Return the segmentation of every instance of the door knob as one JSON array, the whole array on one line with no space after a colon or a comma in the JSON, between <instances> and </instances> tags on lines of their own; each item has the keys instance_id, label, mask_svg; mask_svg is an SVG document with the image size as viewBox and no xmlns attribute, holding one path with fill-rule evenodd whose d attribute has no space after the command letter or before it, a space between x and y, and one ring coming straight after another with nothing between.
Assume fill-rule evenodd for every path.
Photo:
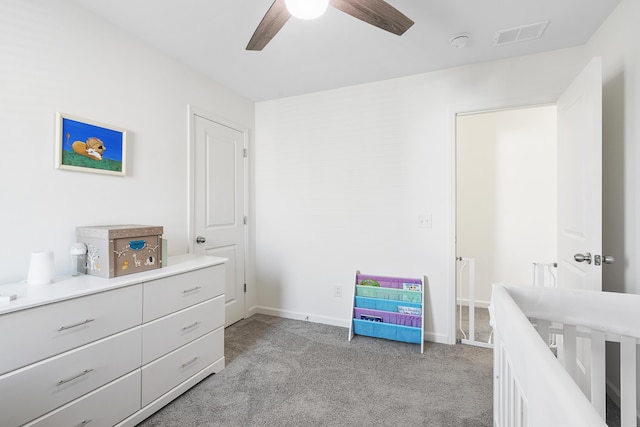
<instances>
[{"instance_id":1,"label":"door knob","mask_svg":"<svg viewBox=\"0 0 640 427\"><path fill-rule=\"evenodd\" d=\"M202 244L206 242L206 238L202 236L197 236L196 239L196 243L198 244Z\"/></svg>"},{"instance_id":2,"label":"door knob","mask_svg":"<svg viewBox=\"0 0 640 427\"><path fill-rule=\"evenodd\" d=\"M600 256L602 255L595 255L594 258L594 263L597 267L603 264L613 264L615 260L614 260L613 256L606 255Z\"/></svg>"},{"instance_id":3,"label":"door knob","mask_svg":"<svg viewBox=\"0 0 640 427\"><path fill-rule=\"evenodd\" d=\"M587 252L586 254L575 254L574 256L574 260L578 262L587 262L587 264L591 264L591 254Z\"/></svg>"}]
</instances>

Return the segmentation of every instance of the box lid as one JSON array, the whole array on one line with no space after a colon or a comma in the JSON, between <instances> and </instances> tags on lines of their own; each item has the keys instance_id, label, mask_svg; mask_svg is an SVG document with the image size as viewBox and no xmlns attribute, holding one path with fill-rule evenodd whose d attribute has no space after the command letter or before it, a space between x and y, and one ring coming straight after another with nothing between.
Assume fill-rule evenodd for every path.
<instances>
[{"instance_id":1,"label":"box lid","mask_svg":"<svg viewBox=\"0 0 640 427\"><path fill-rule=\"evenodd\" d=\"M157 235L163 235L163 227L161 226L140 225L132 224L124 224L122 225L85 226L76 227L76 236L83 237L101 238L110 239L142 236Z\"/></svg>"}]
</instances>

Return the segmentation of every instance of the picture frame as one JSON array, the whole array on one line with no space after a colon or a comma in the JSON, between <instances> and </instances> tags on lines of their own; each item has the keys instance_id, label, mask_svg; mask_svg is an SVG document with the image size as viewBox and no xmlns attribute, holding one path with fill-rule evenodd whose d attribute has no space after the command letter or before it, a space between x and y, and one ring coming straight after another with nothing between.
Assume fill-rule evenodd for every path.
<instances>
[{"instance_id":1,"label":"picture frame","mask_svg":"<svg viewBox=\"0 0 640 427\"><path fill-rule=\"evenodd\" d=\"M56 116L56 133L55 166L60 169L101 174L121 176L126 175L126 140L127 133L124 129L79 117L58 112Z\"/></svg>"}]
</instances>

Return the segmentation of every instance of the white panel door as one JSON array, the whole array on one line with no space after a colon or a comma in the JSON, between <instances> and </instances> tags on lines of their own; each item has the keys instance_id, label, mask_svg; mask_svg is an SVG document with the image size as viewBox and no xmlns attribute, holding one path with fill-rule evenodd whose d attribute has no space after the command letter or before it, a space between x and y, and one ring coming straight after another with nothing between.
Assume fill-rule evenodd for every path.
<instances>
[{"instance_id":1,"label":"white panel door","mask_svg":"<svg viewBox=\"0 0 640 427\"><path fill-rule=\"evenodd\" d=\"M246 313L245 302L245 231L244 218L245 200L244 191L245 161L244 157L246 136L246 132L195 114L193 118L194 134L194 161L195 175L194 182L195 238L202 242L196 245L196 252L227 258L225 288L225 325L229 325L243 319Z\"/></svg>"},{"instance_id":2,"label":"white panel door","mask_svg":"<svg viewBox=\"0 0 640 427\"><path fill-rule=\"evenodd\" d=\"M595 255L601 255L602 237L602 67L600 58L594 58L561 96L558 102L558 216L559 238L558 246L559 254L559 287L602 290L602 269L595 261ZM577 262L575 258L576 254L591 255L592 261Z\"/></svg>"},{"instance_id":3,"label":"white panel door","mask_svg":"<svg viewBox=\"0 0 640 427\"><path fill-rule=\"evenodd\" d=\"M602 291L602 85L602 67L601 58L594 58L565 91L557 102L558 126L558 286L565 288L585 289ZM586 395L590 396L590 350L588 341L580 339L577 348L566 353L577 355L577 366L575 372L571 372Z\"/></svg>"}]
</instances>

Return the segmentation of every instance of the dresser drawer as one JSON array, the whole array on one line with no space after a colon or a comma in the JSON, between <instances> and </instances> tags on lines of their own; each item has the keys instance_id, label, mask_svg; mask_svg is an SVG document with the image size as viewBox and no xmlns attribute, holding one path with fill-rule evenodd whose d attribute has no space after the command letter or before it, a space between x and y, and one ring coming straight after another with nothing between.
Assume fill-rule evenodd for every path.
<instances>
[{"instance_id":1,"label":"dresser drawer","mask_svg":"<svg viewBox=\"0 0 640 427\"><path fill-rule=\"evenodd\" d=\"M135 326L141 324L141 316L142 293L141 284L111 291L78 298L25 310L0 316L0 337L2 337L2 350L0 354L0 374L8 372L46 358L86 344Z\"/></svg>"},{"instance_id":2,"label":"dresser drawer","mask_svg":"<svg viewBox=\"0 0 640 427\"><path fill-rule=\"evenodd\" d=\"M217 265L144 283L143 321L147 322L199 303L224 293L225 287L225 265Z\"/></svg>"},{"instance_id":3,"label":"dresser drawer","mask_svg":"<svg viewBox=\"0 0 640 427\"><path fill-rule=\"evenodd\" d=\"M140 409L141 374L139 369L106 385L44 416L26 425L25 427L95 426L112 426L126 418Z\"/></svg>"},{"instance_id":4,"label":"dresser drawer","mask_svg":"<svg viewBox=\"0 0 640 427\"><path fill-rule=\"evenodd\" d=\"M138 368L141 363L141 326L132 329L73 350L18 370L13 371L0 377L0 411L3 425L14 426L30 421Z\"/></svg>"},{"instance_id":5,"label":"dresser drawer","mask_svg":"<svg viewBox=\"0 0 640 427\"><path fill-rule=\"evenodd\" d=\"M182 382L224 356L224 329L222 327L149 364L142 367L142 406L145 406Z\"/></svg>"},{"instance_id":6,"label":"dresser drawer","mask_svg":"<svg viewBox=\"0 0 640 427\"><path fill-rule=\"evenodd\" d=\"M225 308L224 296L220 296L153 321L144 325L142 333L143 338L142 363L146 364L169 352L218 328L224 326Z\"/></svg>"}]
</instances>

